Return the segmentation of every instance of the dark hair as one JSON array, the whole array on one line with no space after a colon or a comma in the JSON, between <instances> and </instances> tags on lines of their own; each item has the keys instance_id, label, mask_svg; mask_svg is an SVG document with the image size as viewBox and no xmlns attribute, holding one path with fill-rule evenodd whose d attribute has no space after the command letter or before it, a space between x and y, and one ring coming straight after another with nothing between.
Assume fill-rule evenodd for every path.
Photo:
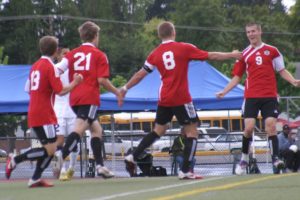
<instances>
[{"instance_id":1,"label":"dark hair","mask_svg":"<svg viewBox=\"0 0 300 200\"><path fill-rule=\"evenodd\" d=\"M256 26L257 28L257 29L261 30L261 24L254 22L251 22L247 23L245 27L247 27Z\"/></svg>"},{"instance_id":2,"label":"dark hair","mask_svg":"<svg viewBox=\"0 0 300 200\"><path fill-rule=\"evenodd\" d=\"M290 128L288 124L286 124L283 126L283 130L290 130Z\"/></svg>"},{"instance_id":3,"label":"dark hair","mask_svg":"<svg viewBox=\"0 0 300 200\"><path fill-rule=\"evenodd\" d=\"M49 56L53 56L56 51L57 51L58 45L58 39L56 37L52 36L46 36L42 37L39 41L39 46L41 54L44 55Z\"/></svg>"},{"instance_id":4,"label":"dark hair","mask_svg":"<svg viewBox=\"0 0 300 200\"><path fill-rule=\"evenodd\" d=\"M91 42L96 36L100 30L100 27L94 23L90 21L88 21L84 23L78 28L78 31L80 35L80 37L83 42Z\"/></svg>"},{"instance_id":5,"label":"dark hair","mask_svg":"<svg viewBox=\"0 0 300 200\"><path fill-rule=\"evenodd\" d=\"M163 39L173 36L171 35L175 32L175 28L174 26L171 22L165 21L167 22L163 22L160 24L159 25L157 29L157 31L159 38Z\"/></svg>"}]
</instances>

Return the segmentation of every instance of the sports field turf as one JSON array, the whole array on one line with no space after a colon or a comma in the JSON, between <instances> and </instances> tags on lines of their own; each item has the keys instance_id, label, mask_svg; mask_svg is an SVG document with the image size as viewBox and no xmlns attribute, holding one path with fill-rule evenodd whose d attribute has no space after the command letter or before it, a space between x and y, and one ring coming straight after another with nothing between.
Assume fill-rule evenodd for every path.
<instances>
[{"instance_id":1,"label":"sports field turf","mask_svg":"<svg viewBox=\"0 0 300 200\"><path fill-rule=\"evenodd\" d=\"M117 178L106 180L98 178L94 179L78 179L67 182L54 181L55 186L52 188L39 188L31 189L27 188L27 180L18 180L0 181L0 199L4 200L79 200L87 199L88 200L103 200L107 199L126 200L163 200L172 199L197 200L201 199L210 200L264 200L268 199L277 200L295 200L300 199L300 173L295 174L271 175L256 175L238 176L216 177L205 177L201 180L179 180L175 177L143 178Z\"/></svg>"}]
</instances>

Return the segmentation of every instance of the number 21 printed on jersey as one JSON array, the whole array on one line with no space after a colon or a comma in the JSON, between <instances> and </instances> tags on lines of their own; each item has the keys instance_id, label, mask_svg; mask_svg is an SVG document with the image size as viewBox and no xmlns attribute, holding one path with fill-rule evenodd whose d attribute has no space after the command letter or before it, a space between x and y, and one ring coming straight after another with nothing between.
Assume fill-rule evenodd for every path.
<instances>
[{"instance_id":1,"label":"number 21 printed on jersey","mask_svg":"<svg viewBox=\"0 0 300 200\"><path fill-rule=\"evenodd\" d=\"M74 57L76 60L74 63L74 70L77 71L84 71L84 70L88 71L90 69L91 53L88 53L86 56L85 54L81 52L77 52L74 56ZM83 61L85 61L85 65L82 64Z\"/></svg>"}]
</instances>

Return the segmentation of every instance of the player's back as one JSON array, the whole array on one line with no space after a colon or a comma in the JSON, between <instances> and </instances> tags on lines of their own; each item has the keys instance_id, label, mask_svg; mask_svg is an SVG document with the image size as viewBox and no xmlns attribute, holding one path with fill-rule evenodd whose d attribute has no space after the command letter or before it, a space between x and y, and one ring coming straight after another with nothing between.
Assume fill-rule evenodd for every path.
<instances>
[{"instance_id":1,"label":"player's back","mask_svg":"<svg viewBox=\"0 0 300 200\"><path fill-rule=\"evenodd\" d=\"M74 73L80 73L83 77L83 82L76 87L71 91L70 99L70 103L72 106L77 105L99 105L99 94L100 96L98 78L101 77L109 77L109 69L108 62L107 58L105 54L90 43L84 43L79 47L69 52L66 56L68 60L69 64L69 78L72 82Z\"/></svg>"},{"instance_id":2,"label":"player's back","mask_svg":"<svg viewBox=\"0 0 300 200\"><path fill-rule=\"evenodd\" d=\"M28 121L30 127L34 126L38 126L46 124L52 124L56 123L56 118L53 110L54 96L55 98L54 92L60 92L62 88L62 85L59 79L58 73L55 69L53 64L49 57L43 57L33 64L32 68L31 68L29 80L30 84L30 98L29 109L28 113L29 117Z\"/></svg>"},{"instance_id":3,"label":"player's back","mask_svg":"<svg viewBox=\"0 0 300 200\"><path fill-rule=\"evenodd\" d=\"M194 60L202 60L207 59L207 52L201 50L197 48L193 45L186 43L172 41L168 41L161 44L155 49L152 52L148 57L147 62L151 65L156 66L161 75L162 82L162 87L160 93L160 100L159 104L166 106L172 106L181 105L186 103L191 102L191 97L189 92L188 83L188 65L189 61Z\"/></svg>"}]
</instances>

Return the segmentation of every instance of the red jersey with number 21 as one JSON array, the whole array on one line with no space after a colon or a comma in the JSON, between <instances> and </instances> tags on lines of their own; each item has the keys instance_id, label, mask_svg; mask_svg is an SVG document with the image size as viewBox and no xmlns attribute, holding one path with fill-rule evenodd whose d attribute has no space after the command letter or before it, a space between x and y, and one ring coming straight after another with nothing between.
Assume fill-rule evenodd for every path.
<instances>
[{"instance_id":1,"label":"red jersey with number 21","mask_svg":"<svg viewBox=\"0 0 300 200\"><path fill-rule=\"evenodd\" d=\"M108 78L110 73L109 72L109 67L108 60L105 54L97 48L90 43L84 43L79 47L74 49L68 53L65 57L68 61L69 71L69 80L72 81L74 73L80 73L83 77L83 81L71 91L70 96L70 106L81 105L100 105L100 87L98 82L98 78Z\"/></svg>"},{"instance_id":2,"label":"red jersey with number 21","mask_svg":"<svg viewBox=\"0 0 300 200\"><path fill-rule=\"evenodd\" d=\"M278 49L270 45L263 43L261 45L255 48L251 46L247 47L243 52L243 56L234 66L232 74L241 77L246 71L247 77L245 84L245 98L260 98L277 97L277 84L276 80L275 71L279 72L285 68L283 58Z\"/></svg>"},{"instance_id":3,"label":"red jersey with number 21","mask_svg":"<svg viewBox=\"0 0 300 200\"><path fill-rule=\"evenodd\" d=\"M60 92L63 88L58 72L55 68L50 58L43 55L38 61L34 63L30 71L29 78L29 90L30 98L28 114L28 125L30 128L40 126L52 124L57 124L57 119L55 113L53 109L55 94Z\"/></svg>"},{"instance_id":4,"label":"red jersey with number 21","mask_svg":"<svg viewBox=\"0 0 300 200\"><path fill-rule=\"evenodd\" d=\"M190 103L192 100L189 90L188 81L188 67L189 61L194 60L206 60L208 57L208 52L199 49L191 44L169 40L164 42L151 52L146 61L145 64L148 68L152 70L156 67L160 73L162 82L159 93L159 98L158 105L167 107L183 105L183 104Z\"/></svg>"}]
</instances>

